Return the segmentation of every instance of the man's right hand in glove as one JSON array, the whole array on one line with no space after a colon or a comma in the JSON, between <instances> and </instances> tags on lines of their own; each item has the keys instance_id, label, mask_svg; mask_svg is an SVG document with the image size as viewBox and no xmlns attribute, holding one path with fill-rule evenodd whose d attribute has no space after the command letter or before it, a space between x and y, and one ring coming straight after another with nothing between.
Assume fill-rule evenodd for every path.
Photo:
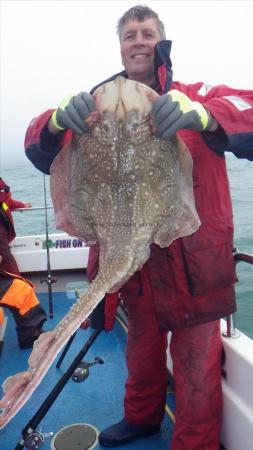
<instances>
[{"instance_id":1,"label":"man's right hand in glove","mask_svg":"<svg viewBox=\"0 0 253 450\"><path fill-rule=\"evenodd\" d=\"M67 129L71 129L71 130L79 135L81 135L89 130L89 125L85 122L88 117L96 110L96 106L93 97L89 93L81 92L77 95L70 95L64 98L61 103L59 107L53 113L48 125L49 131L56 134Z\"/></svg>"}]
</instances>

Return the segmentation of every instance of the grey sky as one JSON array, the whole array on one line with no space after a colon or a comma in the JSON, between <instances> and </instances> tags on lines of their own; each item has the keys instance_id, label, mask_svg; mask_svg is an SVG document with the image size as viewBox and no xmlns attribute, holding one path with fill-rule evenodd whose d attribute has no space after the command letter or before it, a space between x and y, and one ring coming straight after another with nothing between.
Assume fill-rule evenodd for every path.
<instances>
[{"instance_id":1,"label":"grey sky","mask_svg":"<svg viewBox=\"0 0 253 450\"><path fill-rule=\"evenodd\" d=\"M233 87L252 89L252 31L253 1L247 1L135 1L37 0L31 1L1 0L1 118L0 165L12 161L25 161L23 143L26 129L32 118L49 108L57 107L61 100L70 92L77 93L82 90L89 90L92 86L114 73L122 69L116 27L117 19L130 7L139 3L144 3L157 11L165 24L168 39L173 39L172 59L175 79L185 82L205 81L214 84L227 84Z\"/></svg>"}]
</instances>

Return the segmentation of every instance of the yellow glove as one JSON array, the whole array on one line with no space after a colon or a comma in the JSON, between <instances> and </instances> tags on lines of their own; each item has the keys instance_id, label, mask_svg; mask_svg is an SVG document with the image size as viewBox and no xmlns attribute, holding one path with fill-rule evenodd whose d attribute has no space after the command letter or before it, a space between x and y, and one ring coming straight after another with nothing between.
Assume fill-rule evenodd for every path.
<instances>
[{"instance_id":1,"label":"yellow glove","mask_svg":"<svg viewBox=\"0 0 253 450\"><path fill-rule=\"evenodd\" d=\"M85 122L85 120L91 113L91 112L96 110L95 102L93 98L90 94L85 92L82 92L75 96L71 95L64 98L61 103L57 110L53 113L52 118L52 122L54 126L60 130L72 129L76 133L80 135L88 131L89 127Z\"/></svg>"},{"instance_id":2,"label":"yellow glove","mask_svg":"<svg viewBox=\"0 0 253 450\"><path fill-rule=\"evenodd\" d=\"M174 89L158 98L154 103L151 110L151 115L156 129L155 133L157 137L164 138L169 138L181 129L190 129L200 131L208 130L211 126L214 120L210 114L202 105L202 104L196 101L192 101L188 96L178 90Z\"/></svg>"}]
</instances>

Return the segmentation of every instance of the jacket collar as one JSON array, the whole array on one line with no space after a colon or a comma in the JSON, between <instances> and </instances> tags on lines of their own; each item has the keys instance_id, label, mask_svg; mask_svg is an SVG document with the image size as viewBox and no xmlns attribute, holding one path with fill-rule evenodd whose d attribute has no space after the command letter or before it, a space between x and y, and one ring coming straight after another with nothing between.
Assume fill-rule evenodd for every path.
<instances>
[{"instance_id":1,"label":"jacket collar","mask_svg":"<svg viewBox=\"0 0 253 450\"><path fill-rule=\"evenodd\" d=\"M172 41L168 40L164 40L157 43L155 47L154 58L154 62L157 84L157 91L162 94L168 91L173 80L172 62L170 56Z\"/></svg>"}]
</instances>

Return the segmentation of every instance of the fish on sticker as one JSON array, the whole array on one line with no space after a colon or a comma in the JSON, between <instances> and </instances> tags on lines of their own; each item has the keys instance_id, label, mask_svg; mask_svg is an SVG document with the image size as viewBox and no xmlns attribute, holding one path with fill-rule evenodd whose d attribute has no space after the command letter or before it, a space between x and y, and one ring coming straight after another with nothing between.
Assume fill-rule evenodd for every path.
<instances>
[{"instance_id":1,"label":"fish on sticker","mask_svg":"<svg viewBox=\"0 0 253 450\"><path fill-rule=\"evenodd\" d=\"M59 352L81 324L91 313L107 292L116 292L148 260L152 242L166 248L175 239L191 234L198 229L200 222L195 207L192 180L192 159L187 149L178 136L168 140L159 139L153 134L149 115L153 103L158 96L156 92L141 83L119 77L114 80L99 87L93 94L98 112L97 119L88 132L81 136L73 135L71 143L65 146L53 161L50 171L51 192L57 228L81 239L89 246L99 244L100 249L99 270L95 279L54 329L41 335L35 343L29 359L27 371L9 377L3 384L3 396L0 402L0 428L4 427L21 408L31 395L46 373Z\"/></svg>"}]
</instances>

